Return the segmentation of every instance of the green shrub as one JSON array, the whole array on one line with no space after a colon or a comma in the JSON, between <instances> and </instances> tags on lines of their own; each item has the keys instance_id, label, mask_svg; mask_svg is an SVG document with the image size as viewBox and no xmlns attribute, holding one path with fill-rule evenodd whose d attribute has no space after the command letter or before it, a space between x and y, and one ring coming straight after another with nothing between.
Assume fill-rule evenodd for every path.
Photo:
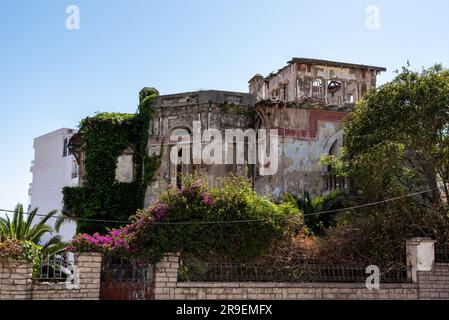
<instances>
[{"instance_id":1,"label":"green shrub","mask_svg":"<svg viewBox=\"0 0 449 320\"><path fill-rule=\"evenodd\" d=\"M41 256L42 247L36 244L31 241L26 241L14 239L8 239L0 243L0 264L4 265L9 257L16 260L24 260L32 264L33 268L33 275L38 274L40 270L40 266Z\"/></svg>"},{"instance_id":2,"label":"green shrub","mask_svg":"<svg viewBox=\"0 0 449 320\"><path fill-rule=\"evenodd\" d=\"M270 247L286 237L291 237L299 226L303 227L299 210L289 203L276 204L263 197L257 195L251 187L250 181L241 177L233 176L220 179L215 186L211 187L201 178L189 176L183 179L183 188L171 187L162 195L157 203L149 209L140 211L132 218L133 223L118 230L111 230L107 239L96 234L92 237L81 235L72 244L72 250L76 251L85 248L95 251L102 251L105 243L109 252L111 247L118 246L117 251L123 252L124 244L118 244L116 237L126 238L126 250L130 255L142 257L151 262L158 262L163 254L169 252L179 252L198 256L210 254L239 260L264 255Z\"/></svg>"}]
</instances>

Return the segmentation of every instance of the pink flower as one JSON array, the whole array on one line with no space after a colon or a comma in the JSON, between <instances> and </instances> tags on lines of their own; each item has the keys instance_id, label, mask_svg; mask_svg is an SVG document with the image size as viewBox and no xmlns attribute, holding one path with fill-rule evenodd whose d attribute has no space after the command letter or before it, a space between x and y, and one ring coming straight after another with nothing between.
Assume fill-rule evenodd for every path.
<instances>
[{"instance_id":1,"label":"pink flower","mask_svg":"<svg viewBox=\"0 0 449 320\"><path fill-rule=\"evenodd\" d=\"M112 236L118 237L121 236L121 231L119 230L112 230L108 233Z\"/></svg>"},{"instance_id":2,"label":"pink flower","mask_svg":"<svg viewBox=\"0 0 449 320\"><path fill-rule=\"evenodd\" d=\"M162 220L166 216L168 211L166 206L165 205L165 204L159 202L150 209L150 211L156 219L157 220Z\"/></svg>"},{"instance_id":3,"label":"pink flower","mask_svg":"<svg viewBox=\"0 0 449 320\"><path fill-rule=\"evenodd\" d=\"M208 195L204 196L203 194L202 199L202 201L205 205L210 206L214 205L213 204L213 200L211 196Z\"/></svg>"}]
</instances>

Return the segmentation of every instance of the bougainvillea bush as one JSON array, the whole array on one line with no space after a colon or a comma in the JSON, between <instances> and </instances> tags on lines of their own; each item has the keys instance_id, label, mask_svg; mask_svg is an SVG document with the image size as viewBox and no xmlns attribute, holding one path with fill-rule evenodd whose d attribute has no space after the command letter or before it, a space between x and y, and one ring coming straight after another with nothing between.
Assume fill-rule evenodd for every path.
<instances>
[{"instance_id":1,"label":"bougainvillea bush","mask_svg":"<svg viewBox=\"0 0 449 320\"><path fill-rule=\"evenodd\" d=\"M23 260L31 263L33 267L33 275L38 274L40 267L41 255L42 247L30 241L19 240L15 239L8 239L0 242L0 264L6 264L8 259Z\"/></svg>"},{"instance_id":2,"label":"bougainvillea bush","mask_svg":"<svg viewBox=\"0 0 449 320\"><path fill-rule=\"evenodd\" d=\"M211 188L204 178L196 176L188 176L183 179L182 187L171 186L151 208L139 211L132 218L132 223L119 229L110 230L106 236L81 234L74 239L68 249L72 251L99 251L111 254L144 258L151 262L157 262L165 252L178 252L197 255L212 254L229 258L240 259L263 255L270 246L286 237L290 237L302 227L302 220L299 210L289 203L276 204L267 199L256 194L252 188L249 180L236 176L231 176L220 179Z\"/></svg>"}]
</instances>

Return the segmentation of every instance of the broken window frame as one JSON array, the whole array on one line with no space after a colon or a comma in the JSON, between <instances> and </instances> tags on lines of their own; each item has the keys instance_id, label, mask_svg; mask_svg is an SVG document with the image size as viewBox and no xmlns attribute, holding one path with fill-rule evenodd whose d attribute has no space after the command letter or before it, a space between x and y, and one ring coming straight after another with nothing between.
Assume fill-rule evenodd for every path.
<instances>
[{"instance_id":1,"label":"broken window frame","mask_svg":"<svg viewBox=\"0 0 449 320\"><path fill-rule=\"evenodd\" d=\"M323 100L324 98L324 85L325 81L324 80L320 78L315 78L317 79L313 79L311 85L311 97L314 99L318 99Z\"/></svg>"}]
</instances>

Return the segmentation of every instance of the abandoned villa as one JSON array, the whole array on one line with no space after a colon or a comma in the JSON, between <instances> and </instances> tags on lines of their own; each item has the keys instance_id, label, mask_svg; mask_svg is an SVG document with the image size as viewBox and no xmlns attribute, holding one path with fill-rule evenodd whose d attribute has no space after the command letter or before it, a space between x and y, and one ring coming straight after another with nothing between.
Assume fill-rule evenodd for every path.
<instances>
[{"instance_id":1,"label":"abandoned villa","mask_svg":"<svg viewBox=\"0 0 449 320\"><path fill-rule=\"evenodd\" d=\"M151 205L170 184L180 184L180 175L200 170L206 173L212 181L218 177L233 173L246 175L252 180L254 188L258 193L275 199L287 192L298 194L307 191L313 195L320 195L335 189L348 189L348 182L342 177L338 178L328 174L328 168L321 166L319 162L321 155L336 155L343 142L343 134L344 118L348 116L357 102L369 91L376 87L376 76L387 69L381 67L303 58L293 58L285 67L264 77L258 73L249 80L249 93L232 92L211 90L164 95L158 97L155 106L155 113L150 129L151 133L148 143L149 154L160 154L161 162L146 192L145 206ZM211 164L173 164L170 160L170 150L176 146L176 141L171 141L170 137L174 135L191 134L193 121L198 121L203 129L213 128L222 131L229 129L276 129L278 137L278 168L274 175L261 175L259 166L247 162L221 165ZM132 182L135 177L132 150L127 149L117 161L116 178L118 182ZM83 173L82 155L77 157L81 173ZM224 148L236 149L235 142Z\"/></svg>"}]
</instances>

